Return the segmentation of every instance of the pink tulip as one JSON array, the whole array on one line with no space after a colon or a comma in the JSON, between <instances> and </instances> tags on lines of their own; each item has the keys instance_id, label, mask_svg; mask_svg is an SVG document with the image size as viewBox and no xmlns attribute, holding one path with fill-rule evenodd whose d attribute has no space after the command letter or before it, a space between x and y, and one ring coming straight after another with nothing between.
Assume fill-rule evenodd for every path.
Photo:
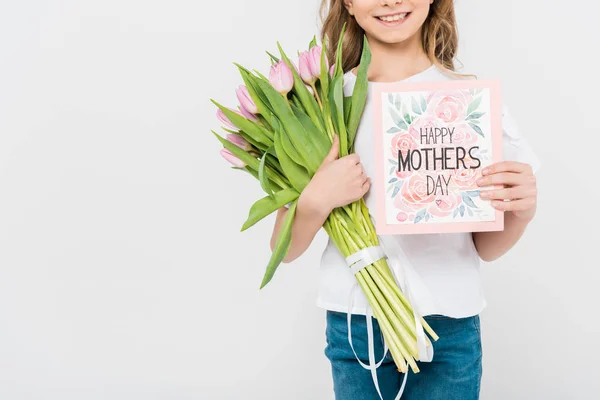
<instances>
[{"instance_id":1,"label":"pink tulip","mask_svg":"<svg viewBox=\"0 0 600 400\"><path fill-rule=\"evenodd\" d=\"M314 96L314 91L311 86L305 84L305 86L310 93Z\"/></svg>"},{"instance_id":2,"label":"pink tulip","mask_svg":"<svg viewBox=\"0 0 600 400\"><path fill-rule=\"evenodd\" d=\"M258 113L258 108L253 100L250 95L247 87L241 84L236 91L236 95L241 106L243 108L250 113L254 114Z\"/></svg>"},{"instance_id":3,"label":"pink tulip","mask_svg":"<svg viewBox=\"0 0 600 400\"><path fill-rule=\"evenodd\" d=\"M333 77L335 68L335 64L333 64L330 69L329 72L332 79Z\"/></svg>"},{"instance_id":4,"label":"pink tulip","mask_svg":"<svg viewBox=\"0 0 600 400\"><path fill-rule=\"evenodd\" d=\"M246 151L252 150L252 146L241 136L237 134L227 134L226 137L227 140L236 145L242 149Z\"/></svg>"},{"instance_id":5,"label":"pink tulip","mask_svg":"<svg viewBox=\"0 0 600 400\"><path fill-rule=\"evenodd\" d=\"M244 107L240 107L240 111L235 110L237 111L236 112L244 117L249 120L254 121L258 121L258 118L253 114L247 111Z\"/></svg>"},{"instance_id":6,"label":"pink tulip","mask_svg":"<svg viewBox=\"0 0 600 400\"><path fill-rule=\"evenodd\" d=\"M218 109L217 113L217 117L221 122L222 123L228 127L233 130L239 130L239 128L237 127L229 120L221 109ZM236 110L232 110L230 111L234 111Z\"/></svg>"},{"instance_id":7,"label":"pink tulip","mask_svg":"<svg viewBox=\"0 0 600 400\"><path fill-rule=\"evenodd\" d=\"M242 168L246 166L246 163L231 153L228 149L224 148L220 149L220 153L228 162L237 167Z\"/></svg>"},{"instance_id":8,"label":"pink tulip","mask_svg":"<svg viewBox=\"0 0 600 400\"><path fill-rule=\"evenodd\" d=\"M309 51L309 55L308 60L310 71L315 78L319 78L320 76L321 66L320 66L322 50L321 46L313 46ZM325 65L328 69L328 61L325 57Z\"/></svg>"},{"instance_id":9,"label":"pink tulip","mask_svg":"<svg viewBox=\"0 0 600 400\"><path fill-rule=\"evenodd\" d=\"M293 75L291 70L284 61L280 61L275 64L271 66L269 77L269 81L276 91L277 91L283 95L285 95L292 89L293 85Z\"/></svg>"},{"instance_id":10,"label":"pink tulip","mask_svg":"<svg viewBox=\"0 0 600 400\"><path fill-rule=\"evenodd\" d=\"M311 70L309 61L310 55L308 51L300 52L299 59L299 74L302 79L306 84L310 85L314 83L317 79L313 74Z\"/></svg>"}]
</instances>

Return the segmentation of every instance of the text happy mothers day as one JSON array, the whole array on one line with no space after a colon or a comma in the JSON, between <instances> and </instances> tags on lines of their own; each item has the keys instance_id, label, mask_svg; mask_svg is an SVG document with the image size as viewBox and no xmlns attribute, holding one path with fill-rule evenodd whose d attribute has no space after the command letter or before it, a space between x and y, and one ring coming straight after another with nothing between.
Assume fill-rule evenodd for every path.
<instances>
[{"instance_id":1,"label":"text happy mothers day","mask_svg":"<svg viewBox=\"0 0 600 400\"><path fill-rule=\"evenodd\" d=\"M473 150L479 148L479 146L473 146L467 151L464 147L460 146L452 147L448 146L446 147L428 147L416 149L410 149L406 151L406 157L404 157L401 150L398 150L398 171L418 171L424 168L425 170L430 171L450 170L459 169L461 162L464 169L468 168L475 169L481 167L481 161L473 154ZM431 128L420 128L420 141L422 145L452 144L455 127L451 127ZM447 195L451 177L440 174L436 177L427 174L427 195L436 194ZM476 161L476 165L465 166L464 159L468 154L472 160ZM451 156L451 153L455 151L456 157ZM437 168L438 163L441 164L441 168Z\"/></svg>"}]
</instances>

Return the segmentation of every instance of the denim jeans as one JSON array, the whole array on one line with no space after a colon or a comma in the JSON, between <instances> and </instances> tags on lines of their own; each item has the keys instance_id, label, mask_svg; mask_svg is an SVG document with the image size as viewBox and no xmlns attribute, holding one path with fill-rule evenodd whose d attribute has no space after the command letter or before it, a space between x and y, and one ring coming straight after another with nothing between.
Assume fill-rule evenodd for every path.
<instances>
[{"instance_id":1,"label":"denim jeans","mask_svg":"<svg viewBox=\"0 0 600 400\"><path fill-rule=\"evenodd\" d=\"M431 340L434 350L433 360L429 362L417 362L420 372L414 374L410 368L401 400L470 400L479 398L482 369L482 353L479 315L462 318L453 318L440 315L429 315L423 317L440 338L436 341ZM325 354L331 364L335 400L380 400L370 372L359 364L348 342L347 313L326 310L326 343ZM399 391L404 377L403 373L399 372L388 349L384 362L377 369L379 386L384 400L393 400ZM363 363L369 363L366 323L365 315L352 315L352 342L357 355ZM380 362L384 350L381 331L377 320L373 317L375 360Z\"/></svg>"}]
</instances>

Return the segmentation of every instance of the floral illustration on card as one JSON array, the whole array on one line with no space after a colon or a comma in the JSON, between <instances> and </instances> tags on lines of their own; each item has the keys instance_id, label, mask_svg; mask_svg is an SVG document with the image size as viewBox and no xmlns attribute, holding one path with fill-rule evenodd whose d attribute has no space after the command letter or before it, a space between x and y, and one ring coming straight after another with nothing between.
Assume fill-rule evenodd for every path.
<instances>
[{"instance_id":1,"label":"floral illustration on card","mask_svg":"<svg viewBox=\"0 0 600 400\"><path fill-rule=\"evenodd\" d=\"M388 171L386 215L388 222L411 224L434 222L481 221L494 221L494 209L479 197L479 188L476 182L481 175L482 168L491 163L491 123L489 113L490 93L488 89L458 89L427 92L420 91L384 93L384 151Z\"/></svg>"}]
</instances>

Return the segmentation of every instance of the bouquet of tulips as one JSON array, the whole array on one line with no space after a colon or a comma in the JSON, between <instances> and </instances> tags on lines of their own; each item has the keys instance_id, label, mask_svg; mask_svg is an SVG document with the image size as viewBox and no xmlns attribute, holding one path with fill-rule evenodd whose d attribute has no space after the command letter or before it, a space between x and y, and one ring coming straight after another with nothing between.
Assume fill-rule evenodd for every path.
<instances>
[{"instance_id":1,"label":"bouquet of tulips","mask_svg":"<svg viewBox=\"0 0 600 400\"><path fill-rule=\"evenodd\" d=\"M337 45L335 62L330 69L326 55L326 42L319 46L313 36L308 50L299 53L298 67L289 59L278 43L281 59L267 52L271 60L269 78L256 71L252 72L236 63L244 83L236 91L240 110L231 109L211 100L218 108L217 115L227 133L225 138L212 131L223 146L221 153L236 169L246 171L256 178L266 195L251 206L248 217L240 231L245 230L285 205L290 204L262 282L261 289L270 281L289 248L291 241L291 229L299 196L319 167L332 145L334 135L338 133L340 157L353 152L354 140L365 103L368 89L367 72L371 57L369 46L365 37L356 83L351 96L343 96L342 44L345 25ZM419 372L416 362L418 355L414 314L411 305L398 286L384 257L355 273L355 277L369 302L399 371L407 373L409 364L414 372ZM324 228L344 257L371 246L379 246L379 241L363 198L332 211L324 224ZM420 315L420 323L435 341L439 338ZM432 346L428 337L426 346Z\"/></svg>"}]
</instances>

